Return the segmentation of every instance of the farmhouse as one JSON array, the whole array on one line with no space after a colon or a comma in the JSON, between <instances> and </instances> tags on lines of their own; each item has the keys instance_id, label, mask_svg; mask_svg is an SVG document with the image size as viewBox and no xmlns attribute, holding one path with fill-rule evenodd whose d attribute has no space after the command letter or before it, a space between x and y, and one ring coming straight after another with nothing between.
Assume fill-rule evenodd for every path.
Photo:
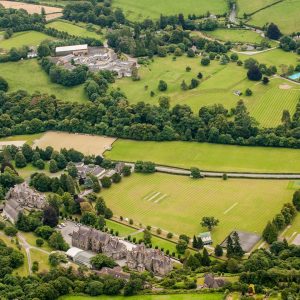
<instances>
[{"instance_id":1,"label":"farmhouse","mask_svg":"<svg viewBox=\"0 0 300 300\"><path fill-rule=\"evenodd\" d=\"M91 228L83 226L80 226L77 232L73 231L72 236L72 246L78 248L95 252L100 253L100 252L115 260L124 259L126 256L127 249L125 245L119 239L112 236L104 232Z\"/></svg>"},{"instance_id":2,"label":"farmhouse","mask_svg":"<svg viewBox=\"0 0 300 300\"><path fill-rule=\"evenodd\" d=\"M6 196L6 201L5 206L3 210L3 214L13 223L17 221L19 213L21 213L25 208L32 209L41 209L45 206L46 202L45 195L37 192L29 187L28 183L24 182L25 183L18 184L9 190Z\"/></svg>"},{"instance_id":3,"label":"farmhouse","mask_svg":"<svg viewBox=\"0 0 300 300\"><path fill-rule=\"evenodd\" d=\"M146 248L144 244L136 246L132 251L128 251L126 260L127 266L131 269L139 271L137 272L142 272L146 270L160 276L164 276L173 269L173 265L171 259L163 254L163 252L158 249L150 249Z\"/></svg>"},{"instance_id":4,"label":"farmhouse","mask_svg":"<svg viewBox=\"0 0 300 300\"><path fill-rule=\"evenodd\" d=\"M71 54L76 55L84 55L88 54L88 45L86 44L82 44L84 45L76 45L68 46L56 47L55 52L56 56L63 56Z\"/></svg>"}]
</instances>

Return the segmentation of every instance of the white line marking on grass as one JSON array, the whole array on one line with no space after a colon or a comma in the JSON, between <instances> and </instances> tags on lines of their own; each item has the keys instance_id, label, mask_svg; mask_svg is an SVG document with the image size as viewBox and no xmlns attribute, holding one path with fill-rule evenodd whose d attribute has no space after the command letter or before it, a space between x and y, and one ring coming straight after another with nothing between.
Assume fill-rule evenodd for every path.
<instances>
[{"instance_id":1,"label":"white line marking on grass","mask_svg":"<svg viewBox=\"0 0 300 300\"><path fill-rule=\"evenodd\" d=\"M146 201L151 201L152 200L161 194L161 192L158 192L156 193L151 197Z\"/></svg>"},{"instance_id":2,"label":"white line marking on grass","mask_svg":"<svg viewBox=\"0 0 300 300\"><path fill-rule=\"evenodd\" d=\"M238 205L238 202L235 203L222 214L226 214L231 210L237 205Z\"/></svg>"},{"instance_id":3,"label":"white line marking on grass","mask_svg":"<svg viewBox=\"0 0 300 300\"><path fill-rule=\"evenodd\" d=\"M149 193L142 199L145 200L146 200L150 197L156 193L156 191L153 191Z\"/></svg>"},{"instance_id":4,"label":"white line marking on grass","mask_svg":"<svg viewBox=\"0 0 300 300\"><path fill-rule=\"evenodd\" d=\"M158 203L169 195L165 194L161 196L161 197L154 201L154 203Z\"/></svg>"}]
</instances>

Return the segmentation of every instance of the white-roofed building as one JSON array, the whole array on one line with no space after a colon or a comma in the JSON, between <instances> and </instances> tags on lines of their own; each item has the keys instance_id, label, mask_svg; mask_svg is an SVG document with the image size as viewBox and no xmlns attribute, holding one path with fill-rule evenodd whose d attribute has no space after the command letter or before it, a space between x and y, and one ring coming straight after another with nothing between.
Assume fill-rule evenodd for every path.
<instances>
[{"instance_id":1,"label":"white-roofed building","mask_svg":"<svg viewBox=\"0 0 300 300\"><path fill-rule=\"evenodd\" d=\"M74 45L68 46L56 47L55 52L57 56L63 56L71 54L76 55L84 55L88 54L88 46L87 44L83 44L81 45Z\"/></svg>"},{"instance_id":2,"label":"white-roofed building","mask_svg":"<svg viewBox=\"0 0 300 300\"><path fill-rule=\"evenodd\" d=\"M71 247L71 249L70 247L66 253L67 257L73 260L75 256L79 253L85 251L76 247Z\"/></svg>"}]
</instances>

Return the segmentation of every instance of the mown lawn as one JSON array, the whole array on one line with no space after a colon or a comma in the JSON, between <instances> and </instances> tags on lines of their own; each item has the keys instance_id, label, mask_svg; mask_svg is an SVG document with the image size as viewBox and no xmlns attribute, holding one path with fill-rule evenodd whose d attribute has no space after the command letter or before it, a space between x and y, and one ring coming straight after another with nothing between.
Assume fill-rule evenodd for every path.
<instances>
[{"instance_id":1,"label":"mown lawn","mask_svg":"<svg viewBox=\"0 0 300 300\"><path fill-rule=\"evenodd\" d=\"M8 50L14 47L19 48L23 46L33 46L37 47L42 41L47 40L53 40L57 38L52 37L40 32L32 31L23 31L25 32L20 32L14 33L12 37L8 39L4 39L0 40L0 49L2 48Z\"/></svg>"},{"instance_id":2,"label":"mown lawn","mask_svg":"<svg viewBox=\"0 0 300 300\"><path fill-rule=\"evenodd\" d=\"M66 21L59 20L55 21L54 21L47 24L46 27L56 29L60 31L68 32L69 34L81 37L88 37L103 40L103 35L98 34L95 32L101 28L93 24L93 29L94 27L95 31L90 31L86 29L86 24L82 23L80 25L78 24L74 24L70 22Z\"/></svg>"},{"instance_id":3,"label":"mown lawn","mask_svg":"<svg viewBox=\"0 0 300 300\"><path fill-rule=\"evenodd\" d=\"M169 142L136 141L119 139L113 145L113 150L105 152L105 157L111 159L129 161L134 162L138 160L148 161L152 161L158 164L187 168L195 166L202 170L231 171L261 172L269 172L267 173L278 172L287 173L292 172L296 173L300 171L299 151L294 149L273 148L263 147L248 147L190 142L183 142L179 141Z\"/></svg>"},{"instance_id":4,"label":"mown lawn","mask_svg":"<svg viewBox=\"0 0 300 300\"><path fill-rule=\"evenodd\" d=\"M290 34L294 32L300 31L300 17L299 19L300 4L299 0L286 0L261 11L251 16L249 24L259 26L261 27L268 23L274 22L273 23L277 24L281 31L286 34Z\"/></svg>"},{"instance_id":5,"label":"mown lawn","mask_svg":"<svg viewBox=\"0 0 300 300\"><path fill-rule=\"evenodd\" d=\"M46 73L39 65L36 59L29 60L25 60L16 62L1 63L1 76L6 79L9 85L9 91L25 90L31 93L38 91L42 93L46 93L50 95L56 95L57 98L64 101L77 102L83 103L88 101L84 91L83 85L72 87L65 87L61 85L57 84L51 82L48 75Z\"/></svg>"},{"instance_id":6,"label":"mown lawn","mask_svg":"<svg viewBox=\"0 0 300 300\"><path fill-rule=\"evenodd\" d=\"M126 299L131 300L181 300L214 300L219 300L223 299L223 295L220 293L211 293L207 294L203 293L204 294L194 294L162 295L141 295L129 297L117 296L111 297L113 296L101 296L97 297L85 296L65 296L60 298L60 300L122 300Z\"/></svg>"},{"instance_id":7,"label":"mown lawn","mask_svg":"<svg viewBox=\"0 0 300 300\"><path fill-rule=\"evenodd\" d=\"M191 236L207 230L201 227L200 222L203 216L213 216L220 220L219 224L212 232L213 239L215 244L223 241L232 230L241 230L251 232L262 233L267 221L272 219L281 208L284 203L291 201L293 191L287 189L288 181L260 180L231 179L226 181L219 179L209 179L195 180L188 177L157 173L152 175L134 174L130 177L123 180L121 184L113 186L109 189L104 189L101 193L107 204L113 211L115 215L133 219L136 224L148 225L178 234L184 233Z\"/></svg>"},{"instance_id":8,"label":"mown lawn","mask_svg":"<svg viewBox=\"0 0 300 300\"><path fill-rule=\"evenodd\" d=\"M214 14L222 14L228 11L227 1L223 0L212 0L208 1L204 0L188 0L182 1L166 0L162 1L158 0L113 0L113 6L118 7L124 10L126 16L131 20L137 21L137 20L141 21L146 18L157 19L159 18L161 14L166 15L177 15L182 12L186 18L190 14L202 15L207 13L207 10Z\"/></svg>"},{"instance_id":9,"label":"mown lawn","mask_svg":"<svg viewBox=\"0 0 300 300\"><path fill-rule=\"evenodd\" d=\"M39 264L39 268L38 272L48 271L50 268L50 264L49 266L48 259L49 255L36 249L30 249L31 256L32 262L37 261Z\"/></svg>"},{"instance_id":10,"label":"mown lawn","mask_svg":"<svg viewBox=\"0 0 300 300\"><path fill-rule=\"evenodd\" d=\"M141 81L133 81L129 78L118 80L114 85L124 91L130 103L137 103L141 101L153 104L158 104L159 97L164 96L169 96L171 106L178 104L188 104L197 114L201 107L216 104L222 104L228 109L234 107L241 98L246 102L253 115L262 126L269 127L280 124L283 109L290 109L291 115L295 110L296 104L299 98L300 90L293 92L285 90L280 90L279 86L286 81L279 79L274 79L266 86L259 83L248 80L246 75L247 71L244 67L240 67L233 63L223 66L217 61L211 61L211 65L204 67L200 65L200 57L194 58L180 57L173 61L171 56L164 58L155 58L153 63L147 66L142 66L139 70ZM286 53L281 50L275 52L271 51L261 56L253 56L262 63L265 63L265 57L270 56L272 60L276 61L276 55L280 61L293 62L296 64L296 56L287 54L291 61L285 59ZM188 85L192 78L196 78L199 72L203 73L203 78L197 88L191 90L183 91L180 85L184 79ZM265 96L271 88L284 100L277 103L273 108L274 114L271 119L268 108L268 100L272 106L276 100L265 98ZM239 90L245 93L246 88L250 88L254 94L250 97L243 96L239 97L233 94L235 90ZM159 80L163 80L168 84L168 88L166 92L160 92L158 89ZM186 72L186 66L191 66L191 72ZM245 55L240 55L243 60L250 58ZM155 94L152 98L150 94L152 90ZM298 86L288 83L293 87L299 88ZM267 121L269 116L270 122Z\"/></svg>"}]
</instances>

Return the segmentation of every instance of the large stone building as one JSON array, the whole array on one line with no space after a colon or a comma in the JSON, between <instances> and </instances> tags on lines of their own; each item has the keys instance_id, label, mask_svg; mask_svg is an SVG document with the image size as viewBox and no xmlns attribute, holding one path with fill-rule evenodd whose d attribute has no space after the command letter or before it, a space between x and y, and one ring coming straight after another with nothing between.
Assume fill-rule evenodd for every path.
<instances>
[{"instance_id":1,"label":"large stone building","mask_svg":"<svg viewBox=\"0 0 300 300\"><path fill-rule=\"evenodd\" d=\"M157 249L150 249L145 247L145 245L141 244L136 247L131 251L127 251L126 263L129 268L137 271L142 272L146 270L160 276L164 276L173 269L173 264L171 259L163 254L163 252Z\"/></svg>"},{"instance_id":2,"label":"large stone building","mask_svg":"<svg viewBox=\"0 0 300 300\"><path fill-rule=\"evenodd\" d=\"M43 209L46 204L46 199L45 195L40 193L29 187L28 183L24 182L25 183L18 184L11 188L6 195L6 199L5 206L3 210L3 215L7 217L13 223L17 221L19 213L23 212L24 208L31 209Z\"/></svg>"},{"instance_id":3,"label":"large stone building","mask_svg":"<svg viewBox=\"0 0 300 300\"><path fill-rule=\"evenodd\" d=\"M72 246L82 249L104 254L116 260L124 259L127 253L127 249L125 245L119 239L108 234L95 229L84 226L80 226L78 230L72 233Z\"/></svg>"}]
</instances>

